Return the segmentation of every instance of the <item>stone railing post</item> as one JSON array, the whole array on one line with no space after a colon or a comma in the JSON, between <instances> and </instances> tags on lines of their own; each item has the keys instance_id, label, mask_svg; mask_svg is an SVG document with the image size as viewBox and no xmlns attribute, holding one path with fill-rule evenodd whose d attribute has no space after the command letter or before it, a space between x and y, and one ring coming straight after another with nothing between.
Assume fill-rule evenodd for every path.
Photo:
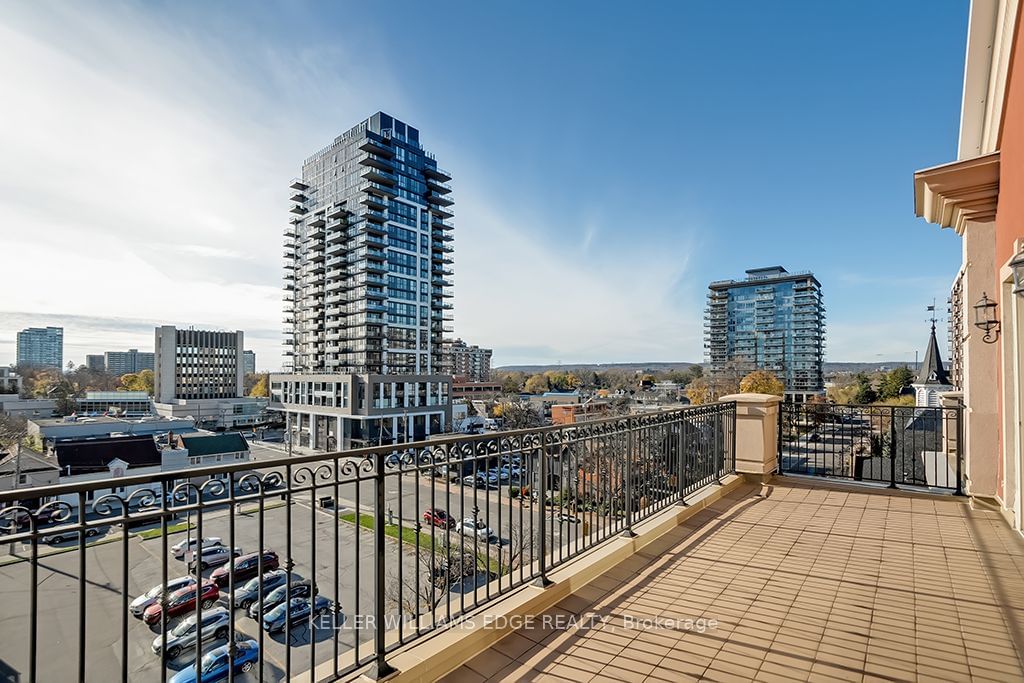
<instances>
[{"instance_id":1,"label":"stone railing post","mask_svg":"<svg viewBox=\"0 0 1024 683\"><path fill-rule=\"evenodd\" d=\"M721 397L719 401L736 403L736 472L759 481L766 481L778 470L778 435L779 405L782 401L781 397L774 395L750 393L741 393Z\"/></svg>"}]
</instances>

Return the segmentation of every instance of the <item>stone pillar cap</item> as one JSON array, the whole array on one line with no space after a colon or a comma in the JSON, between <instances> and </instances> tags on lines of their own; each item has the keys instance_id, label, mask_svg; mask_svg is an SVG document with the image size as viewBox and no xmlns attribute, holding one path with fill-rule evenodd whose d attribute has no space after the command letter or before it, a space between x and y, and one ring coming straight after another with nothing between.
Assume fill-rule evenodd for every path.
<instances>
[{"instance_id":1,"label":"stone pillar cap","mask_svg":"<svg viewBox=\"0 0 1024 683\"><path fill-rule=\"evenodd\" d=\"M738 393L725 396L719 398L719 402L734 402L741 403L764 404L781 403L783 399L777 395L756 393Z\"/></svg>"}]
</instances>

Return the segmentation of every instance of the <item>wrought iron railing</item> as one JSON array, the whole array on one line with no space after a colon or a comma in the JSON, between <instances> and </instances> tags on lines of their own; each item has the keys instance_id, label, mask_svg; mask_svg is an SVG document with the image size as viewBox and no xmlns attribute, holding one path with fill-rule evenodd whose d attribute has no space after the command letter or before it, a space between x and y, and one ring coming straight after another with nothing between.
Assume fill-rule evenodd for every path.
<instances>
[{"instance_id":1,"label":"wrought iron railing","mask_svg":"<svg viewBox=\"0 0 1024 683\"><path fill-rule=\"evenodd\" d=\"M389 652L528 582L546 583L554 568L610 538L633 533L633 525L721 479L735 466L735 403L722 403L572 425L444 438L418 443L234 464L173 472L0 492L0 570L6 598L0 621L0 668L23 680L168 680L180 670L231 658L228 681L249 670L260 680L330 680L365 666L376 676L389 672ZM195 566L202 584L173 551L184 543L211 546ZM188 618L210 623L208 638L189 638ZM183 590L164 595L159 588L177 580ZM238 551L243 557L222 564Z\"/></svg>"},{"instance_id":2,"label":"wrought iron railing","mask_svg":"<svg viewBox=\"0 0 1024 683\"><path fill-rule=\"evenodd\" d=\"M868 405L839 405L812 402L803 404L785 403L779 409L779 468L781 473L822 476L886 484L893 488L905 486L953 490L962 493L962 458L961 445L962 405L935 407Z\"/></svg>"}]
</instances>

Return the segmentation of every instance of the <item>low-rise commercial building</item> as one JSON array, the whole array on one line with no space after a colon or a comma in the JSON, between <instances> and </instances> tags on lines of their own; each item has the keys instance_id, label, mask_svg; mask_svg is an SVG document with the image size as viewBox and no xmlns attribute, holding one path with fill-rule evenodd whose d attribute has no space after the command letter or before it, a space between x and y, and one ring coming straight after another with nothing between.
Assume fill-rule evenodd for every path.
<instances>
[{"instance_id":1,"label":"low-rise commercial building","mask_svg":"<svg viewBox=\"0 0 1024 683\"><path fill-rule=\"evenodd\" d=\"M0 395L11 394L20 394L22 387L22 377L11 367L0 367Z\"/></svg>"},{"instance_id":2,"label":"low-rise commercial building","mask_svg":"<svg viewBox=\"0 0 1024 683\"><path fill-rule=\"evenodd\" d=\"M0 413L9 416L17 416L29 419L38 418L49 418L56 414L56 401L52 399L21 398L18 394L0 394Z\"/></svg>"},{"instance_id":3,"label":"low-rise commercial building","mask_svg":"<svg viewBox=\"0 0 1024 683\"><path fill-rule=\"evenodd\" d=\"M585 403L553 405L549 408L552 425L566 425L604 418L610 416L610 403L603 401L590 401Z\"/></svg>"},{"instance_id":4,"label":"low-rise commercial building","mask_svg":"<svg viewBox=\"0 0 1024 683\"><path fill-rule=\"evenodd\" d=\"M502 387L501 383L495 382L477 382L459 381L456 379L452 385L452 397L455 399L465 399L469 400L478 399L492 399L498 396L502 393Z\"/></svg>"},{"instance_id":5,"label":"low-rise commercial building","mask_svg":"<svg viewBox=\"0 0 1024 683\"><path fill-rule=\"evenodd\" d=\"M451 423L451 377L446 375L316 374L271 374L271 409L285 411L290 416L293 444L316 449L338 450L356 447L419 440L444 432Z\"/></svg>"},{"instance_id":6,"label":"low-rise commercial building","mask_svg":"<svg viewBox=\"0 0 1024 683\"><path fill-rule=\"evenodd\" d=\"M141 391L89 391L84 398L76 399L77 413L86 415L99 414L111 414L126 417L141 417L153 414L152 400L148 393Z\"/></svg>"},{"instance_id":7,"label":"low-rise commercial building","mask_svg":"<svg viewBox=\"0 0 1024 683\"><path fill-rule=\"evenodd\" d=\"M59 441L73 439L110 437L116 435L143 435L152 436L169 432L195 431L195 423L192 419L151 417L136 419L130 419L106 416L80 417L36 418L28 420L27 428L29 437L45 444L51 444Z\"/></svg>"}]
</instances>

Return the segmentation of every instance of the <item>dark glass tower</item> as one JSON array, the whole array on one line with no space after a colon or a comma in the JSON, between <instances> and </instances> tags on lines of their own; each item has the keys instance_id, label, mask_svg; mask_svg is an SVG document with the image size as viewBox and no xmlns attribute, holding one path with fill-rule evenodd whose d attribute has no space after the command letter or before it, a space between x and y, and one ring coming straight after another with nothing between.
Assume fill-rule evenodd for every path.
<instances>
[{"instance_id":1,"label":"dark glass tower","mask_svg":"<svg viewBox=\"0 0 1024 683\"><path fill-rule=\"evenodd\" d=\"M820 284L811 272L789 273L780 266L747 270L745 279L712 282L709 286L708 305L705 317L705 337L708 360L712 373L724 373L731 362L769 370L783 381L788 399L800 401L824 391L823 369L825 328L825 313Z\"/></svg>"},{"instance_id":2,"label":"dark glass tower","mask_svg":"<svg viewBox=\"0 0 1024 683\"><path fill-rule=\"evenodd\" d=\"M433 155L421 147L418 130L380 111L304 161L302 177L291 182L292 217L285 244L285 293L286 355L292 356L291 370L298 373L432 374L441 371L443 335L451 330L452 223L451 175L438 167Z\"/></svg>"}]
</instances>

